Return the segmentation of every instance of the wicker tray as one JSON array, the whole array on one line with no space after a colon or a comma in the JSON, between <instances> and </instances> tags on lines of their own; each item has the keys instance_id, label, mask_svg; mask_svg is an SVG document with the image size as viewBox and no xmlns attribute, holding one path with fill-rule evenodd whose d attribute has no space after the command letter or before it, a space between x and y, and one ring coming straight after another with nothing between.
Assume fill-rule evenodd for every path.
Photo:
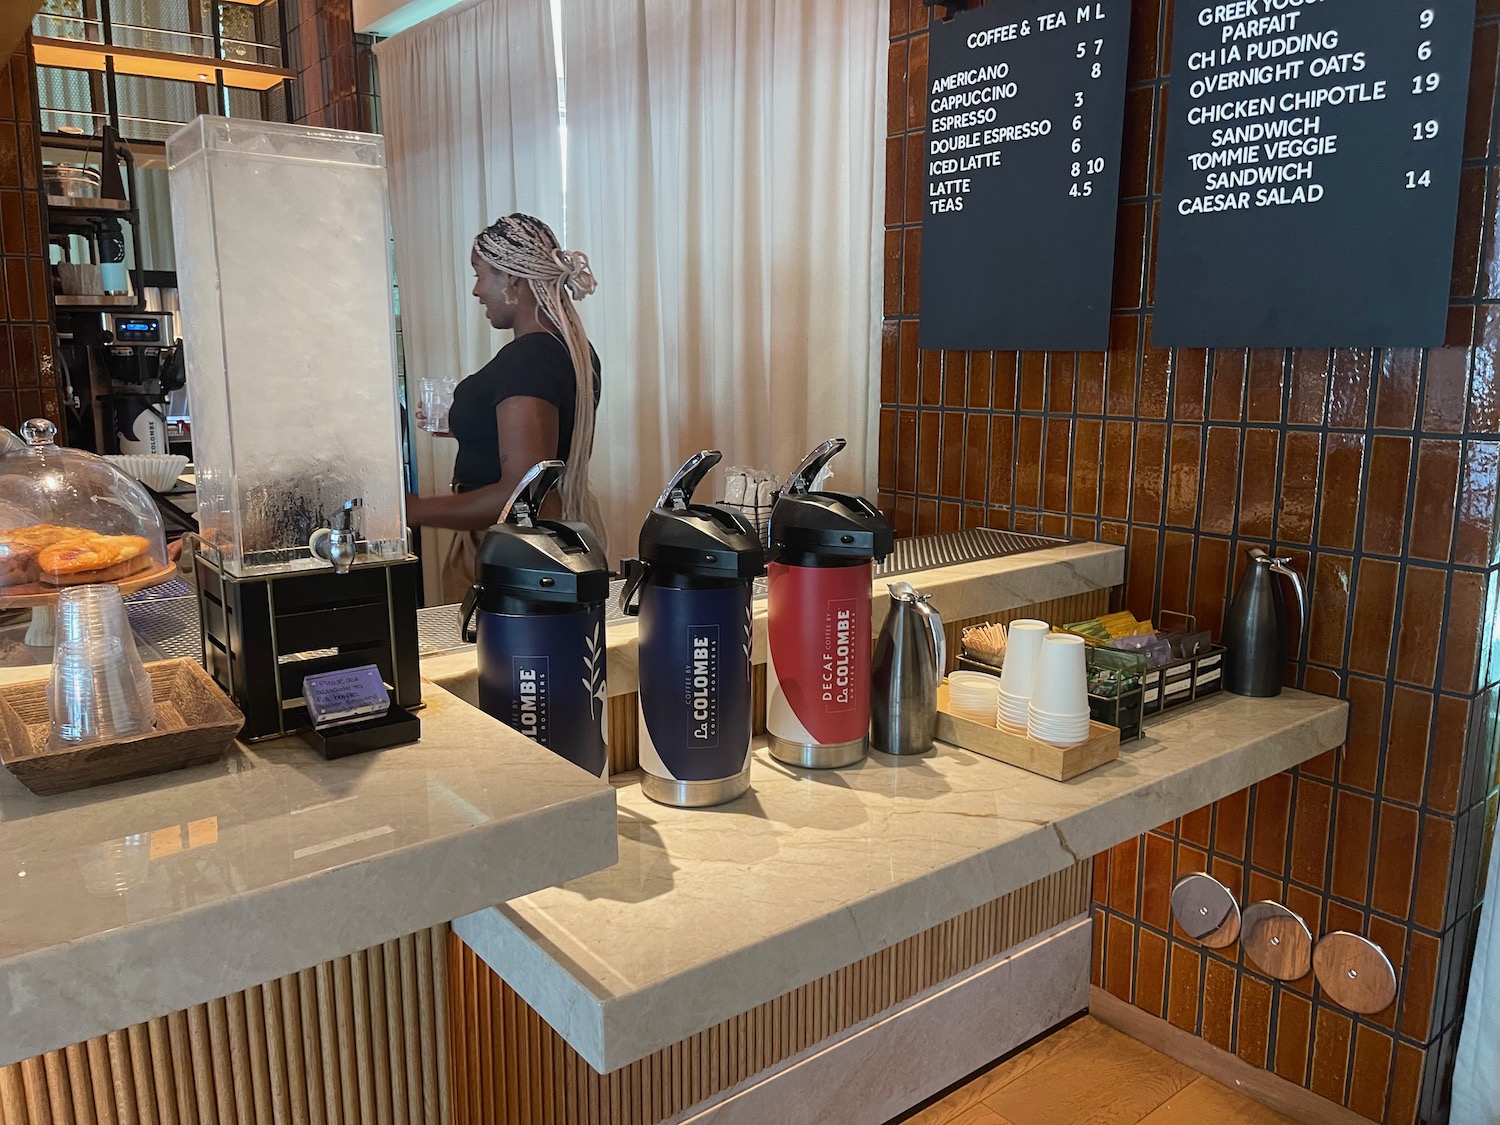
<instances>
[{"instance_id":1,"label":"wicker tray","mask_svg":"<svg viewBox=\"0 0 1500 1125\"><path fill-rule=\"evenodd\" d=\"M45 796L211 762L223 754L242 727L245 718L195 660L179 659L148 663L156 710L156 729L147 735L62 749L47 749L51 725L46 699L47 681L33 681L0 688L0 762L31 792Z\"/></svg>"}]
</instances>

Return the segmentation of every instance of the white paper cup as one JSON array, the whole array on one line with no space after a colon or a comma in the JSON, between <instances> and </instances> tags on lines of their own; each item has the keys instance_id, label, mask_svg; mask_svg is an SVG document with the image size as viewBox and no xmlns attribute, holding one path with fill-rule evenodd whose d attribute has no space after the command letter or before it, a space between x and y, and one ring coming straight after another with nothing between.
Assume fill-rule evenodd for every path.
<instances>
[{"instance_id":1,"label":"white paper cup","mask_svg":"<svg viewBox=\"0 0 1500 1125\"><path fill-rule=\"evenodd\" d=\"M1042 643L1051 628L1046 622L1024 619L1013 622L1009 627L1007 649L1000 679L1000 692L1014 699L1031 699L1038 658Z\"/></svg>"}]
</instances>

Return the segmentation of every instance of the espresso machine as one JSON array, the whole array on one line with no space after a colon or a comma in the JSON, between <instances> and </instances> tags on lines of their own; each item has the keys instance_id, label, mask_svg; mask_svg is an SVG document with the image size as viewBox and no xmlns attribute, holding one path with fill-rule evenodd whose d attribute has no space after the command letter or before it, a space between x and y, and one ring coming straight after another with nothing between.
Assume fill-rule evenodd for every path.
<instances>
[{"instance_id":1,"label":"espresso machine","mask_svg":"<svg viewBox=\"0 0 1500 1125\"><path fill-rule=\"evenodd\" d=\"M180 303L185 322L194 325L184 353L192 414L200 532L192 549L207 668L246 715L245 739L271 737L309 728L303 683L316 673L363 671L373 664L406 728L421 700L416 617L421 569L407 546L383 140L378 136L241 119L198 117L167 141ZM334 757L314 733L313 746Z\"/></svg>"},{"instance_id":2,"label":"espresso machine","mask_svg":"<svg viewBox=\"0 0 1500 1125\"><path fill-rule=\"evenodd\" d=\"M185 385L182 342L177 336L174 315L169 312L109 312L59 314L59 332L65 343L61 355L67 379L79 399L74 428L83 443L102 454L167 454L169 450L166 404L171 395Z\"/></svg>"}]
</instances>

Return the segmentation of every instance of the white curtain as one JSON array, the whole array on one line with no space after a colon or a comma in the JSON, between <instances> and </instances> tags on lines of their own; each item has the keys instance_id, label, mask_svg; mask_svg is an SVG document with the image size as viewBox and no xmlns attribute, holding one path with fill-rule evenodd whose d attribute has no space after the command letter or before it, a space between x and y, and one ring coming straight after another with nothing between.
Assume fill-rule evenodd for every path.
<instances>
[{"instance_id":1,"label":"white curtain","mask_svg":"<svg viewBox=\"0 0 1500 1125\"><path fill-rule=\"evenodd\" d=\"M380 75L409 404L419 402L421 379L465 378L486 363L505 340L488 325L471 292L473 281L469 258L474 235L501 215L521 210L561 228L563 203L559 99L550 13L543 0L479 0L416 26L376 46ZM428 495L449 488L457 443L417 431L414 444L420 490ZM452 534L424 531L424 568L429 600L436 598L440 563ZM463 591L447 590L446 600L456 599Z\"/></svg>"},{"instance_id":2,"label":"white curtain","mask_svg":"<svg viewBox=\"0 0 1500 1125\"><path fill-rule=\"evenodd\" d=\"M604 388L592 474L615 555L633 553L642 515L681 460L701 447L723 448L726 462L787 472L808 449L830 435L846 436L851 446L835 463L834 487L860 492L873 486L878 365L880 220L883 192L887 3L874 0L566 0L561 5L568 134L567 243L589 255L600 287L580 310L602 360Z\"/></svg>"},{"instance_id":3,"label":"white curtain","mask_svg":"<svg viewBox=\"0 0 1500 1125\"><path fill-rule=\"evenodd\" d=\"M1496 833L1492 849L1483 900L1487 907L1481 913L1467 1000L1453 1078L1450 1125L1493 1125L1500 1120L1500 833Z\"/></svg>"}]
</instances>

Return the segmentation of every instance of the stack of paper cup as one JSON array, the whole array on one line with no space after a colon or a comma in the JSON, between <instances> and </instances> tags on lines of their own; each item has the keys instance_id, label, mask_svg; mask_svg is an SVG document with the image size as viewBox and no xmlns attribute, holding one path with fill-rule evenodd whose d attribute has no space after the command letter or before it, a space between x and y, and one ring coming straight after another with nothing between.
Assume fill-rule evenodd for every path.
<instances>
[{"instance_id":1,"label":"stack of paper cup","mask_svg":"<svg viewBox=\"0 0 1500 1125\"><path fill-rule=\"evenodd\" d=\"M997 726L1011 733L1025 734L1028 728L1029 708L1041 645L1051 628L1046 622L1024 619L1015 621L1009 626L1007 647L1000 680L997 714Z\"/></svg>"},{"instance_id":2,"label":"stack of paper cup","mask_svg":"<svg viewBox=\"0 0 1500 1125\"><path fill-rule=\"evenodd\" d=\"M1081 637L1064 634L1046 636L1040 646L1029 709L1027 733L1030 738L1058 746L1073 746L1088 739L1090 715L1087 694L1085 643Z\"/></svg>"},{"instance_id":3,"label":"stack of paper cup","mask_svg":"<svg viewBox=\"0 0 1500 1125\"><path fill-rule=\"evenodd\" d=\"M957 671L949 675L949 708L952 713L975 722L989 726L995 722L999 697L1000 679L992 674L973 671Z\"/></svg>"}]
</instances>

